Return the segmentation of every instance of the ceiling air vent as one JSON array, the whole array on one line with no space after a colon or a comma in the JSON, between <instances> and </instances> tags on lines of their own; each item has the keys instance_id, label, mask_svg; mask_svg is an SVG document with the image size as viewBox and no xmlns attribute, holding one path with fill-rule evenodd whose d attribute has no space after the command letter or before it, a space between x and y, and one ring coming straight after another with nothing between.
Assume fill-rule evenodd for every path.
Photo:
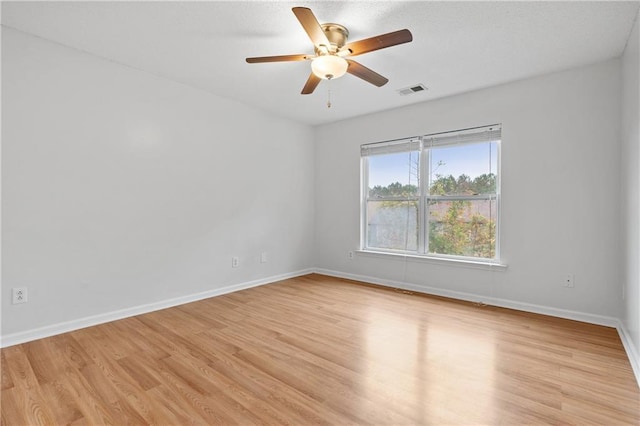
<instances>
[{"instance_id":1,"label":"ceiling air vent","mask_svg":"<svg viewBox=\"0 0 640 426\"><path fill-rule=\"evenodd\" d=\"M427 88L422 84L419 84L400 89L397 90L399 94L405 96L405 95L409 95L427 90Z\"/></svg>"}]
</instances>

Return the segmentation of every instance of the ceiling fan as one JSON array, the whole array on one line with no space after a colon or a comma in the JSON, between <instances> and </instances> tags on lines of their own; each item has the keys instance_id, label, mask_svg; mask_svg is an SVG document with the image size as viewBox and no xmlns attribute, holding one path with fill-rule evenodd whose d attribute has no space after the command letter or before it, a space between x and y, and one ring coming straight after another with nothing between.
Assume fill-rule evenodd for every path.
<instances>
[{"instance_id":1,"label":"ceiling fan","mask_svg":"<svg viewBox=\"0 0 640 426\"><path fill-rule=\"evenodd\" d=\"M310 60L312 71L301 93L311 95L322 79L329 80L342 77L345 73L349 73L379 87L387 83L388 79L355 61L346 57L355 56L412 41L412 33L406 29L396 31L349 43L347 43L349 32L344 26L332 23L320 24L310 9L303 7L294 7L292 10L313 43L315 55L301 54L245 58L248 63L300 61Z\"/></svg>"}]
</instances>

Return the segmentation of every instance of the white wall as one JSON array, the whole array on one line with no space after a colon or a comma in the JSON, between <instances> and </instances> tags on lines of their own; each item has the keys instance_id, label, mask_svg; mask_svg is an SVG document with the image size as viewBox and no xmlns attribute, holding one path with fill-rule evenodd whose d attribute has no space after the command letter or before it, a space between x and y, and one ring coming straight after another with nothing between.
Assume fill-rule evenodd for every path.
<instances>
[{"instance_id":1,"label":"white wall","mask_svg":"<svg viewBox=\"0 0 640 426\"><path fill-rule=\"evenodd\" d=\"M414 287L477 295L477 299L494 298L611 318L620 318L621 312L619 205L620 201L620 64L618 59L590 66L406 107L322 126L316 129L316 266L342 275L365 276L381 281L408 283ZM509 268L500 272L433 262L396 260L359 254L350 262L346 252L359 246L359 226L360 144L484 125L503 123L502 162L502 258ZM575 289L563 288L561 282L566 273L575 274Z\"/></svg>"},{"instance_id":2,"label":"white wall","mask_svg":"<svg viewBox=\"0 0 640 426\"><path fill-rule=\"evenodd\" d=\"M639 77L640 73L640 36L638 18L624 52L622 63L622 169L622 222L623 230L624 252L623 284L624 288L624 309L623 324L629 335L635 350L636 363L640 363L640 292L640 171L640 109L639 105L640 93ZM636 373L640 381L640 369Z\"/></svg>"},{"instance_id":3,"label":"white wall","mask_svg":"<svg viewBox=\"0 0 640 426\"><path fill-rule=\"evenodd\" d=\"M301 270L312 266L314 205L313 190L313 134L311 128L265 114L250 107L3 27L2 32L2 264L2 336L41 327ZM11 305L11 287L28 286L28 304ZM241 267L231 269L231 255L240 256ZM260 251L268 252L268 263L259 263Z\"/></svg>"}]
</instances>

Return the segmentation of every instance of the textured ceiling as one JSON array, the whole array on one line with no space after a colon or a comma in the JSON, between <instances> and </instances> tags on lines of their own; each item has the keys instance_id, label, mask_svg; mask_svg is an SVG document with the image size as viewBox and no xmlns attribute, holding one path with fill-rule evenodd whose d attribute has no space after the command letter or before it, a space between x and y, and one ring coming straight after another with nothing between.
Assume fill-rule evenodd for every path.
<instances>
[{"instance_id":1,"label":"textured ceiling","mask_svg":"<svg viewBox=\"0 0 640 426\"><path fill-rule=\"evenodd\" d=\"M356 2L352 1L294 2L2 2L2 25L29 33L225 97L234 99L300 122L315 125L442 97L617 57L622 53L640 4L635 2L554 2ZM388 85L378 88L350 75L330 82L332 109L327 109L328 83L323 81L312 95L302 96L300 92L310 72L309 62L247 64L244 57L286 54L313 53L311 42L291 11L294 6L310 7L320 22L333 22L347 26L352 41L408 27L413 34L414 42L358 56L357 61L390 79ZM429 91L401 97L396 90L422 82Z\"/></svg>"}]
</instances>

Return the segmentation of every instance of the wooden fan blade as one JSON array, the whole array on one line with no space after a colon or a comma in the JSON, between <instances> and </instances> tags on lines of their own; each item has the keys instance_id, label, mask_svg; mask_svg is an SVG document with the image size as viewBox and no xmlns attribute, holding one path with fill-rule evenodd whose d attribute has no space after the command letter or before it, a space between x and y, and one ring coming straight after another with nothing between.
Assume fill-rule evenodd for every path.
<instances>
[{"instance_id":1,"label":"wooden fan blade","mask_svg":"<svg viewBox=\"0 0 640 426\"><path fill-rule=\"evenodd\" d=\"M352 60L347 60L348 64L347 72L368 82L378 87L385 85L388 81L388 79L357 62Z\"/></svg>"},{"instance_id":2,"label":"wooden fan blade","mask_svg":"<svg viewBox=\"0 0 640 426\"><path fill-rule=\"evenodd\" d=\"M340 51L347 49L351 52L350 55L354 56L385 48L413 41L412 40L412 34L408 29L405 29L361 40L346 44Z\"/></svg>"},{"instance_id":3,"label":"wooden fan blade","mask_svg":"<svg viewBox=\"0 0 640 426\"><path fill-rule=\"evenodd\" d=\"M331 46L323 30L312 11L308 8L302 7L295 7L291 9L308 35L314 46L324 45L328 47Z\"/></svg>"},{"instance_id":4,"label":"wooden fan blade","mask_svg":"<svg viewBox=\"0 0 640 426\"><path fill-rule=\"evenodd\" d=\"M294 61L302 61L313 58L311 55L299 54L294 55L282 55L278 56L256 57L246 58L246 62L251 63L279 62Z\"/></svg>"},{"instance_id":5,"label":"wooden fan blade","mask_svg":"<svg viewBox=\"0 0 640 426\"><path fill-rule=\"evenodd\" d=\"M304 94L309 94L313 93L313 92L320 82L321 78L318 77L312 72L309 77L303 89L302 90L301 94L306 95Z\"/></svg>"}]
</instances>

